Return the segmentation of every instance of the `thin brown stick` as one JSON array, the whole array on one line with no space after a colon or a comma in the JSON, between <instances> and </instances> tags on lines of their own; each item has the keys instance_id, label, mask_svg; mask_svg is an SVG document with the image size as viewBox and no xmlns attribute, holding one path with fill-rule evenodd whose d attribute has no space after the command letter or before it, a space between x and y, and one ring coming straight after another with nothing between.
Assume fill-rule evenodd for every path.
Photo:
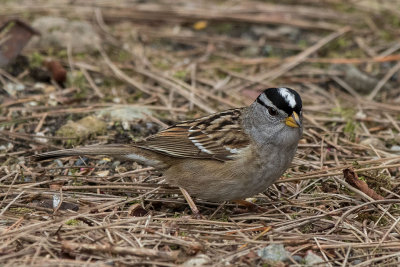
<instances>
[{"instance_id":1,"label":"thin brown stick","mask_svg":"<svg viewBox=\"0 0 400 267\"><path fill-rule=\"evenodd\" d=\"M124 247L108 245L101 245L91 244L79 243L68 241L62 241L61 244L62 249L68 252L77 252L81 251L96 252L109 252L117 254L126 255L130 255L142 257L158 257L162 259L169 260L177 260L178 252L169 252L153 250L154 249L138 248Z\"/></svg>"}]
</instances>

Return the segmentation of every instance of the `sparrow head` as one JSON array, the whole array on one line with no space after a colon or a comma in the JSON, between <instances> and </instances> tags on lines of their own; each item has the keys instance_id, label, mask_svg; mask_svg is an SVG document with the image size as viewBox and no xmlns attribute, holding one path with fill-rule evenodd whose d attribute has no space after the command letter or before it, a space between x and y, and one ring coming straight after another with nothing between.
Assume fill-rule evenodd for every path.
<instances>
[{"instance_id":1,"label":"sparrow head","mask_svg":"<svg viewBox=\"0 0 400 267\"><path fill-rule=\"evenodd\" d=\"M279 88L269 88L265 90L260 94L256 100L257 105L261 108L263 108L265 113L268 120L274 124L283 123L287 126L293 128L302 128L302 101L300 95L294 90L289 88L283 87Z\"/></svg>"}]
</instances>

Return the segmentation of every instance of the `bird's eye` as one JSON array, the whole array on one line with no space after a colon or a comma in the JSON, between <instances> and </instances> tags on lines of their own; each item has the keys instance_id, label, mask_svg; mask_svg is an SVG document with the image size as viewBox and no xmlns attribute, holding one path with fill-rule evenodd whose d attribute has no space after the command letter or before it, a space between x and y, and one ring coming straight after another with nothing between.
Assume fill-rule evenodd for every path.
<instances>
[{"instance_id":1,"label":"bird's eye","mask_svg":"<svg viewBox=\"0 0 400 267\"><path fill-rule=\"evenodd\" d=\"M267 108L269 113L271 116L275 116L278 115L278 112L275 108L269 107Z\"/></svg>"}]
</instances>

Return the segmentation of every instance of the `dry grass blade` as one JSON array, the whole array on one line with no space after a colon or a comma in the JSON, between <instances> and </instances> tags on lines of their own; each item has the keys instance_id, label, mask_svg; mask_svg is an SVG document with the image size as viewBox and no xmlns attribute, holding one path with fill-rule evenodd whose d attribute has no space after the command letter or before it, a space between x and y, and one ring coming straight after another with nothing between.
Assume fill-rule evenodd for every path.
<instances>
[{"instance_id":1,"label":"dry grass blade","mask_svg":"<svg viewBox=\"0 0 400 267\"><path fill-rule=\"evenodd\" d=\"M85 251L92 252L102 252L113 253L123 255L130 255L142 257L154 257L159 258L162 260L176 260L178 256L178 252L166 252L143 248L138 248L122 247L106 245L85 244L81 243L76 243L68 241L63 241L61 244L62 249L70 253L85 252Z\"/></svg>"}]
</instances>

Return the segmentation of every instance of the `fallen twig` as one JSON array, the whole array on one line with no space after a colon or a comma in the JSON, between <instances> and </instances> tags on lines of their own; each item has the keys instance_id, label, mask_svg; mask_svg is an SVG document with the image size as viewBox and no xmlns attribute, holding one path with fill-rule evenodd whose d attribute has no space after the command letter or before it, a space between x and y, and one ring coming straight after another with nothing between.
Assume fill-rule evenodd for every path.
<instances>
[{"instance_id":1,"label":"fallen twig","mask_svg":"<svg viewBox=\"0 0 400 267\"><path fill-rule=\"evenodd\" d=\"M68 241L62 241L61 245L63 250L70 252L77 252L81 251L92 252L107 252L116 254L127 255L132 255L142 257L155 257L160 258L166 260L176 260L179 252L174 252L160 251L152 249L142 248L137 248L116 246L108 245L99 245L91 244L79 243Z\"/></svg>"},{"instance_id":2,"label":"fallen twig","mask_svg":"<svg viewBox=\"0 0 400 267\"><path fill-rule=\"evenodd\" d=\"M368 184L364 181L358 178L358 176L356 172L351 168L347 168L343 170L344 177L347 182L351 185L354 186L360 190L367 195L375 200L384 200L384 197L376 193L373 189L369 188Z\"/></svg>"}]
</instances>

